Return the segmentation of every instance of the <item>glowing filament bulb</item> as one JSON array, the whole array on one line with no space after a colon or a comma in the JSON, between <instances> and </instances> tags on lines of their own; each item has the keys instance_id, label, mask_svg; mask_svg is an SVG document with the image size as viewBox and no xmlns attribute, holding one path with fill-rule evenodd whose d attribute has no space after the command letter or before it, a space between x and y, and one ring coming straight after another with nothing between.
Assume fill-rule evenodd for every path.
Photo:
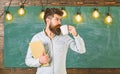
<instances>
[{"instance_id":1,"label":"glowing filament bulb","mask_svg":"<svg viewBox=\"0 0 120 74\"><path fill-rule=\"evenodd\" d=\"M62 15L63 18L67 17L67 13L65 9L66 8L61 8L61 9L63 13L63 17Z\"/></svg>"},{"instance_id":2,"label":"glowing filament bulb","mask_svg":"<svg viewBox=\"0 0 120 74\"><path fill-rule=\"evenodd\" d=\"M104 20L105 23L108 24L112 23L112 18L108 12L107 15Z\"/></svg>"},{"instance_id":3,"label":"glowing filament bulb","mask_svg":"<svg viewBox=\"0 0 120 74\"><path fill-rule=\"evenodd\" d=\"M75 15L75 21L79 23L82 22L83 19L81 14L80 13L77 13L76 17Z\"/></svg>"},{"instance_id":4,"label":"glowing filament bulb","mask_svg":"<svg viewBox=\"0 0 120 74\"><path fill-rule=\"evenodd\" d=\"M99 18L100 17L100 13L99 13L98 9L94 9L93 13L92 14L93 17L95 18Z\"/></svg>"},{"instance_id":5,"label":"glowing filament bulb","mask_svg":"<svg viewBox=\"0 0 120 74\"><path fill-rule=\"evenodd\" d=\"M21 6L19 10L18 9L18 14L21 16L25 15L26 11L24 10L24 6Z\"/></svg>"},{"instance_id":6,"label":"glowing filament bulb","mask_svg":"<svg viewBox=\"0 0 120 74\"><path fill-rule=\"evenodd\" d=\"M42 19L44 18L45 11L43 9L39 15L39 18Z\"/></svg>"},{"instance_id":7,"label":"glowing filament bulb","mask_svg":"<svg viewBox=\"0 0 120 74\"><path fill-rule=\"evenodd\" d=\"M11 15L9 11L7 11L6 14L6 20L8 21L12 21L13 20L13 16Z\"/></svg>"},{"instance_id":8,"label":"glowing filament bulb","mask_svg":"<svg viewBox=\"0 0 120 74\"><path fill-rule=\"evenodd\" d=\"M67 16L67 12L64 10L62 10L63 14L62 18L63 16L63 18Z\"/></svg>"}]
</instances>

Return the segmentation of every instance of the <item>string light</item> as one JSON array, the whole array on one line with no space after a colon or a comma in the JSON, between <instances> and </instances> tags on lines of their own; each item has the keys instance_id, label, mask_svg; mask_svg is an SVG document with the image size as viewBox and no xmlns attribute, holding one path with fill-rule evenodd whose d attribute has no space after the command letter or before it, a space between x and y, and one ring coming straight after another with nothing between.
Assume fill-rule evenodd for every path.
<instances>
[{"instance_id":1,"label":"string light","mask_svg":"<svg viewBox=\"0 0 120 74\"><path fill-rule=\"evenodd\" d=\"M10 2L8 8L7 8L5 17L7 21L12 21L13 20L13 16L12 15L9 11L10 10L8 10L12 1L13 0L10 0ZM108 7L108 12L105 18L104 17L104 22L107 24L111 24L113 20L112 17L109 12L109 8ZM77 13L74 18L76 19L74 20L78 23L81 23L83 20L83 16L82 18L81 12L77 11ZM24 5L25 1L27 0L24 0L24 3L22 3L22 6L21 4L19 11L18 9L18 14L21 16L25 15L26 11L24 9ZM92 14L93 17L95 18L99 18L100 16L100 14L97 8L94 8L94 10ZM67 13L64 7L61 8L61 9L63 13L63 17L62 15L63 18L67 17L68 14ZM45 18L44 17L45 12L43 8L40 14L39 13L39 18L41 19ZM1 15L2 17L2 14Z\"/></svg>"},{"instance_id":2,"label":"string light","mask_svg":"<svg viewBox=\"0 0 120 74\"><path fill-rule=\"evenodd\" d=\"M22 4L20 7L19 11L18 9L18 13L20 16L24 16L26 12L24 9L24 5Z\"/></svg>"},{"instance_id":3,"label":"string light","mask_svg":"<svg viewBox=\"0 0 120 74\"><path fill-rule=\"evenodd\" d=\"M39 15L39 19L42 19L43 20L45 14L45 10L44 9L46 8L44 8L42 0L40 0L41 6L42 4L42 9ZM48 0L47 3L45 4L48 4Z\"/></svg>"},{"instance_id":4,"label":"string light","mask_svg":"<svg viewBox=\"0 0 120 74\"><path fill-rule=\"evenodd\" d=\"M39 18L42 19L44 18L45 10L43 8L40 14L39 13Z\"/></svg>"},{"instance_id":5,"label":"string light","mask_svg":"<svg viewBox=\"0 0 120 74\"><path fill-rule=\"evenodd\" d=\"M107 13L106 18L105 16L104 22L107 24L111 24L112 22L112 18L110 14L111 13Z\"/></svg>"},{"instance_id":6,"label":"string light","mask_svg":"<svg viewBox=\"0 0 120 74\"><path fill-rule=\"evenodd\" d=\"M96 19L100 17L100 14L97 8L94 8L94 10L92 14L92 17Z\"/></svg>"},{"instance_id":7,"label":"string light","mask_svg":"<svg viewBox=\"0 0 120 74\"><path fill-rule=\"evenodd\" d=\"M74 18L74 19L76 23L79 23L83 22L83 18L80 11L81 7L76 7L77 11L77 13Z\"/></svg>"},{"instance_id":8,"label":"string light","mask_svg":"<svg viewBox=\"0 0 120 74\"><path fill-rule=\"evenodd\" d=\"M26 0L23 1L25 2L21 3L20 10L19 8L18 13L20 16L24 16L26 13L25 8L24 10L24 5L26 1Z\"/></svg>"},{"instance_id":9,"label":"string light","mask_svg":"<svg viewBox=\"0 0 120 74\"><path fill-rule=\"evenodd\" d=\"M105 19L104 17L104 22L109 25L110 24L111 24L113 20L111 15L110 14L110 7L108 7L108 14L107 12Z\"/></svg>"},{"instance_id":10,"label":"string light","mask_svg":"<svg viewBox=\"0 0 120 74\"><path fill-rule=\"evenodd\" d=\"M13 19L12 13L11 15L9 11L6 11L6 20L8 21L12 21Z\"/></svg>"},{"instance_id":11,"label":"string light","mask_svg":"<svg viewBox=\"0 0 120 74\"><path fill-rule=\"evenodd\" d=\"M67 13L67 12L63 6L61 9L63 13L63 16L61 17L66 18L68 14Z\"/></svg>"},{"instance_id":12,"label":"string light","mask_svg":"<svg viewBox=\"0 0 120 74\"><path fill-rule=\"evenodd\" d=\"M77 12L76 16L75 14L75 20L77 23L81 23L83 20L83 18L80 12Z\"/></svg>"},{"instance_id":13,"label":"string light","mask_svg":"<svg viewBox=\"0 0 120 74\"><path fill-rule=\"evenodd\" d=\"M12 0L10 0L9 6L8 7L6 11L6 16L5 16L7 21L12 21L13 20L13 16L12 15L9 11L9 8L11 4Z\"/></svg>"}]
</instances>

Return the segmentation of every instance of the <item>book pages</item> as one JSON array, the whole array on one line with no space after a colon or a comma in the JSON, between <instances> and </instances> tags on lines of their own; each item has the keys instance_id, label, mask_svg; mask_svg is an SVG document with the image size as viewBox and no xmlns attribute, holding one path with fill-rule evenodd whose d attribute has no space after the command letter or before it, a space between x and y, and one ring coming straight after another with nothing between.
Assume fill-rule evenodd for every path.
<instances>
[{"instance_id":1,"label":"book pages","mask_svg":"<svg viewBox=\"0 0 120 74\"><path fill-rule=\"evenodd\" d=\"M38 40L40 41L34 41L30 43L29 42L29 46L31 50L32 54L35 59L39 58L41 55L46 54L44 45L43 45L42 41ZM49 64L48 62L47 64L43 64L42 66L48 66Z\"/></svg>"}]
</instances>

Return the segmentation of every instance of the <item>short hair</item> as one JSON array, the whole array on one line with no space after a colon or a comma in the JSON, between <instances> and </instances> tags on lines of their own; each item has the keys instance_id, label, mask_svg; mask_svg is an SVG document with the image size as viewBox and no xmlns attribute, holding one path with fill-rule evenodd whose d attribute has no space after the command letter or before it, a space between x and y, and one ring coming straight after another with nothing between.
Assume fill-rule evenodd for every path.
<instances>
[{"instance_id":1,"label":"short hair","mask_svg":"<svg viewBox=\"0 0 120 74\"><path fill-rule=\"evenodd\" d=\"M44 20L46 24L46 18L49 18L47 17L52 16L53 18L54 14L56 14L60 16L64 15L63 14L62 10L61 10L57 8L46 8L44 16Z\"/></svg>"}]
</instances>

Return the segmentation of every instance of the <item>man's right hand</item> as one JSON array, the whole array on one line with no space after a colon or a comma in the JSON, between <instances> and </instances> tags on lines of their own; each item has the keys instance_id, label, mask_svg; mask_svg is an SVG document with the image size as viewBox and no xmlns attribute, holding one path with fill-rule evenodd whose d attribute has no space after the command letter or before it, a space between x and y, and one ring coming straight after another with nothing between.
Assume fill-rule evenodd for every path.
<instances>
[{"instance_id":1,"label":"man's right hand","mask_svg":"<svg viewBox=\"0 0 120 74\"><path fill-rule=\"evenodd\" d=\"M44 54L44 53L40 56L39 60L40 64L45 64L49 63L50 59L48 54Z\"/></svg>"}]
</instances>

